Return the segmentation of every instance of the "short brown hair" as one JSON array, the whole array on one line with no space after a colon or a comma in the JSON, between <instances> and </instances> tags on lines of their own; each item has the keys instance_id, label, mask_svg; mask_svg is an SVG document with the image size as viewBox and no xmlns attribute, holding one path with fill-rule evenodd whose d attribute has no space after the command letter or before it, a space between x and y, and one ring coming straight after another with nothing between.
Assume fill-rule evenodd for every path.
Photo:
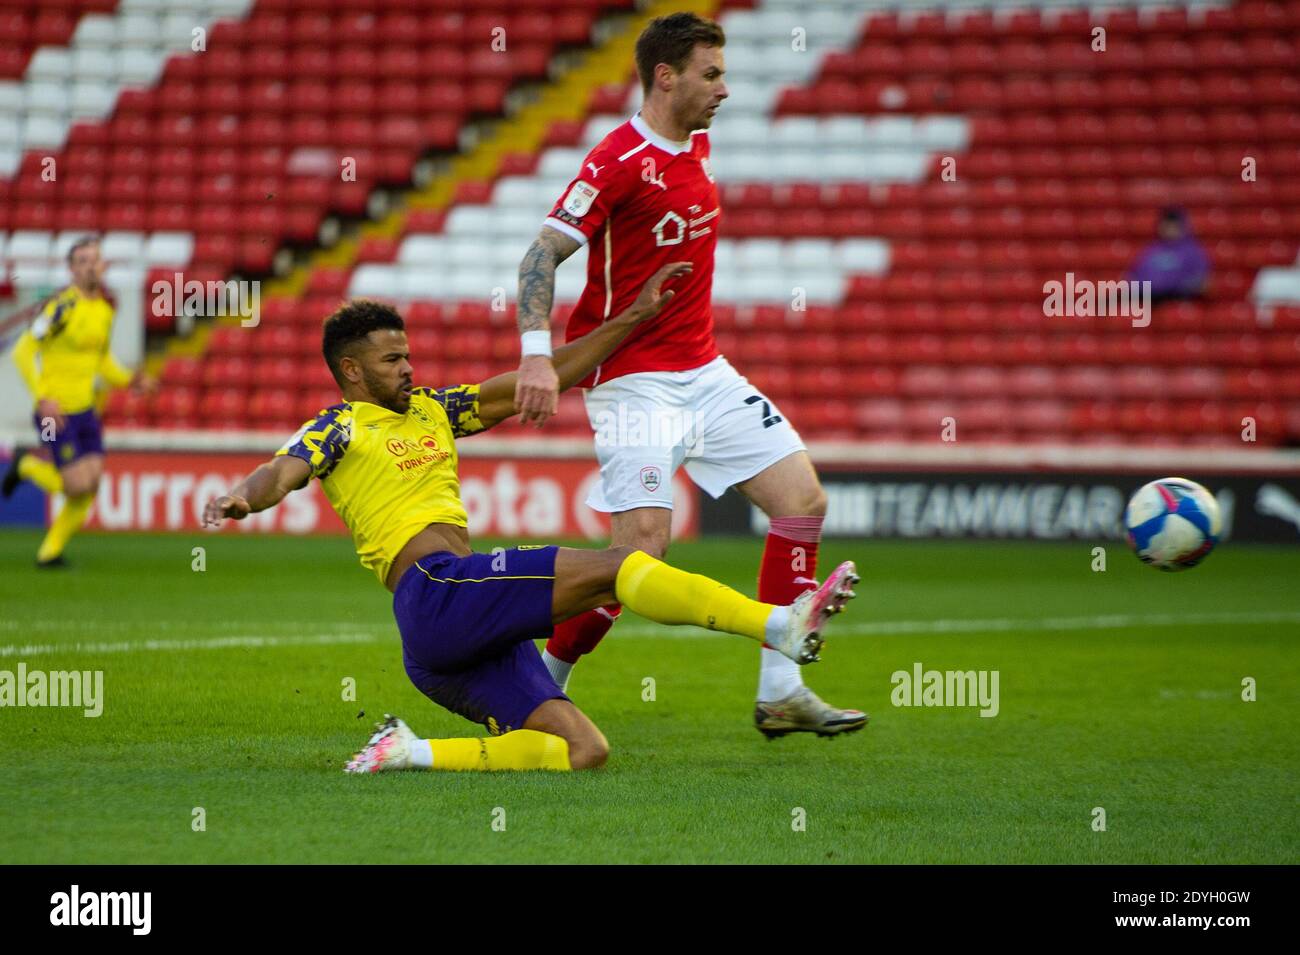
<instances>
[{"instance_id":1,"label":"short brown hair","mask_svg":"<svg viewBox=\"0 0 1300 955\"><path fill-rule=\"evenodd\" d=\"M653 83L655 68L660 63L667 63L677 74L684 70L695 46L720 47L725 46L725 34L719 24L690 12L681 12L653 19L639 36L635 46L635 59L644 92L648 93Z\"/></svg>"},{"instance_id":2,"label":"short brown hair","mask_svg":"<svg viewBox=\"0 0 1300 955\"><path fill-rule=\"evenodd\" d=\"M83 248L93 245L100 245L100 238L96 235L88 235L76 240L69 249L67 256L67 263L71 265L76 252Z\"/></svg>"}]
</instances>

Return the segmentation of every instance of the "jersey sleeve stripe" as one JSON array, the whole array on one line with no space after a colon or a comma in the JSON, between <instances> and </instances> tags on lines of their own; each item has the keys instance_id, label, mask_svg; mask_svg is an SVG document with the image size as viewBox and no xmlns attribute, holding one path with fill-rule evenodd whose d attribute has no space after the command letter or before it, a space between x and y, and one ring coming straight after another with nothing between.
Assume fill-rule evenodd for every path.
<instances>
[{"instance_id":1,"label":"jersey sleeve stripe","mask_svg":"<svg viewBox=\"0 0 1300 955\"><path fill-rule=\"evenodd\" d=\"M629 150L618 157L618 161L622 162L651 144L649 140L643 140L639 145Z\"/></svg>"},{"instance_id":2,"label":"jersey sleeve stripe","mask_svg":"<svg viewBox=\"0 0 1300 955\"><path fill-rule=\"evenodd\" d=\"M547 217L543 223L544 226L549 227L566 235L583 245L587 244L588 238L579 230L553 217Z\"/></svg>"}]
</instances>

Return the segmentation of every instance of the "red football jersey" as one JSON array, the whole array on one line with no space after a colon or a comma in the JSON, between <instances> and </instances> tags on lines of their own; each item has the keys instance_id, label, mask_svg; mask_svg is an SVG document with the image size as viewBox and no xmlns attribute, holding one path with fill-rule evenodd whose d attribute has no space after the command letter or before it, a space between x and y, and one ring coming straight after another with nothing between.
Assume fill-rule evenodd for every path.
<instances>
[{"instance_id":1,"label":"red football jersey","mask_svg":"<svg viewBox=\"0 0 1300 955\"><path fill-rule=\"evenodd\" d=\"M638 114L605 137L588 155L582 167L544 223L582 243L589 243L587 283L567 326L566 341L580 337L631 305L647 281L669 261L691 261L692 273L671 281L674 297L656 317L639 326L581 386L588 387L634 372L687 370L703 365L719 355L713 333L711 298L714 257L720 214L718 194L709 165L709 143L706 131L695 131L687 143L671 142L650 129Z\"/></svg>"}]
</instances>

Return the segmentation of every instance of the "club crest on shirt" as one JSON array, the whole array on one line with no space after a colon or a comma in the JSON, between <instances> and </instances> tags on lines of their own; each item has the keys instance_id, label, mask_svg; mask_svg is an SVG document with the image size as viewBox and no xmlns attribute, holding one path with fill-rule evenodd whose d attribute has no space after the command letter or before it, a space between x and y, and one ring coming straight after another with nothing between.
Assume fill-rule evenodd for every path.
<instances>
[{"instance_id":1,"label":"club crest on shirt","mask_svg":"<svg viewBox=\"0 0 1300 955\"><path fill-rule=\"evenodd\" d=\"M588 212L600 191L583 180L579 180L574 183L565 199L563 205L564 210L575 217L582 217Z\"/></svg>"},{"instance_id":2,"label":"club crest on shirt","mask_svg":"<svg viewBox=\"0 0 1300 955\"><path fill-rule=\"evenodd\" d=\"M642 468L640 472L640 479L643 486L648 492L653 493L657 492L661 484L661 472L659 468L655 466L648 466Z\"/></svg>"},{"instance_id":3,"label":"club crest on shirt","mask_svg":"<svg viewBox=\"0 0 1300 955\"><path fill-rule=\"evenodd\" d=\"M427 424L431 422L427 412L417 404L411 403L409 410L412 415L420 421Z\"/></svg>"}]
</instances>

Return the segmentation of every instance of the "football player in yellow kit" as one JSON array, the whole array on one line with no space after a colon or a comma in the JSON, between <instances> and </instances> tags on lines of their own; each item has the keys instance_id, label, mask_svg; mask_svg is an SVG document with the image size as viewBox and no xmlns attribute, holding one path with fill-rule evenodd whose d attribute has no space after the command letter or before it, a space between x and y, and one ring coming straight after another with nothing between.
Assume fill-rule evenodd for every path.
<instances>
[{"instance_id":1,"label":"football player in yellow kit","mask_svg":"<svg viewBox=\"0 0 1300 955\"><path fill-rule=\"evenodd\" d=\"M64 566L63 549L88 516L103 472L103 436L96 401L96 378L101 378L111 387L135 386L151 391L157 385L149 376L123 368L109 350L114 307L105 296L102 281L104 266L97 239L87 238L74 243L67 256L73 283L50 301L15 346L14 359L35 402L34 421L41 441L40 450L16 454L0 486L0 492L8 498L22 480L30 480L49 495L62 493L66 499L37 552L37 566L43 568Z\"/></svg>"},{"instance_id":2,"label":"football player in yellow kit","mask_svg":"<svg viewBox=\"0 0 1300 955\"><path fill-rule=\"evenodd\" d=\"M342 390L343 401L322 411L231 492L206 504L205 526L269 508L316 476L333 507L351 530L360 560L392 592L406 670L414 685L435 702L487 728L488 738L421 739L400 720L390 716L346 767L351 772L408 769L458 770L581 769L604 765L609 746L597 726L570 701L544 666L532 639L549 635L555 623L617 599L634 612L663 624L690 624L764 640L800 664L817 660L826 619L847 604L857 577L851 561L841 565L822 586L784 607L755 601L711 579L679 570L630 547L597 549L522 547L485 554L472 552L458 480L455 438L476 434L515 415L516 373L502 374L478 384L436 389L415 387L403 320L393 307L354 300L324 320L323 354ZM679 261L660 269L629 308L553 354L561 390L582 381L636 326L658 313L673 293L659 288L691 267Z\"/></svg>"}]
</instances>

